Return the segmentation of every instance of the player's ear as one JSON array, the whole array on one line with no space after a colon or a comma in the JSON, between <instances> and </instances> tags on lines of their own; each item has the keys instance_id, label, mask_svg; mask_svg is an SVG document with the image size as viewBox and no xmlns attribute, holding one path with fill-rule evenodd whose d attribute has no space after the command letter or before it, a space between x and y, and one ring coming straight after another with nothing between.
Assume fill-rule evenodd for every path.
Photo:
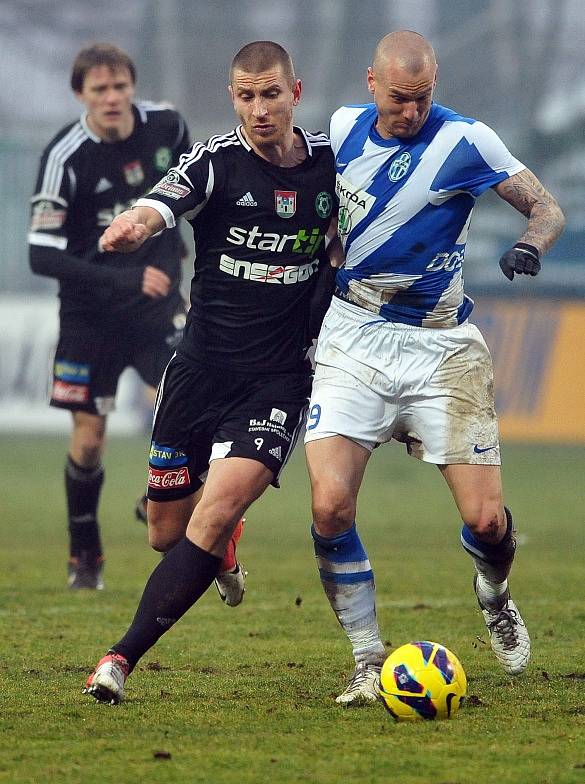
<instances>
[{"instance_id":1,"label":"player's ear","mask_svg":"<svg viewBox=\"0 0 585 784\"><path fill-rule=\"evenodd\" d=\"M233 89L231 85L231 84L228 84L227 88L231 99L233 103L234 97Z\"/></svg>"},{"instance_id":2,"label":"player's ear","mask_svg":"<svg viewBox=\"0 0 585 784\"><path fill-rule=\"evenodd\" d=\"M295 106L299 103L302 91L302 84L300 79L296 79L293 86L293 106Z\"/></svg>"},{"instance_id":3,"label":"player's ear","mask_svg":"<svg viewBox=\"0 0 585 784\"><path fill-rule=\"evenodd\" d=\"M367 72L367 85L368 91L372 94L374 94L375 82L375 78L372 66L369 66Z\"/></svg>"}]
</instances>

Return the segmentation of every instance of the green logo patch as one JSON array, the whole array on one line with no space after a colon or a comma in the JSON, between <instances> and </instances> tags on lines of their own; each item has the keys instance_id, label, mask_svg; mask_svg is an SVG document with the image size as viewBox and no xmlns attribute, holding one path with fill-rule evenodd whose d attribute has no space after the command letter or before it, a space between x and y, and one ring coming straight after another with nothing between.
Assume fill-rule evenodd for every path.
<instances>
[{"instance_id":1,"label":"green logo patch","mask_svg":"<svg viewBox=\"0 0 585 784\"><path fill-rule=\"evenodd\" d=\"M170 148L166 147L161 147L156 150L154 158L155 168L159 171L165 172L169 169L171 162L172 157Z\"/></svg>"},{"instance_id":2,"label":"green logo patch","mask_svg":"<svg viewBox=\"0 0 585 784\"><path fill-rule=\"evenodd\" d=\"M331 194L323 191L318 194L315 201L315 206L317 214L322 218L325 218L329 217L332 211L332 205L333 203Z\"/></svg>"}]
</instances>

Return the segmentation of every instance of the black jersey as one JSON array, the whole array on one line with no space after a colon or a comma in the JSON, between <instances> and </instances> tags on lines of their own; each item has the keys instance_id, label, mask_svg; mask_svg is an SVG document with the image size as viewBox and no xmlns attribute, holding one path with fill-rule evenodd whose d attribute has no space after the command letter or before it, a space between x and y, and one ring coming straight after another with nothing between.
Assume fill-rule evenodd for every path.
<instances>
[{"instance_id":1,"label":"black jersey","mask_svg":"<svg viewBox=\"0 0 585 784\"><path fill-rule=\"evenodd\" d=\"M129 208L156 183L190 146L187 127L181 116L166 105L141 102L133 106L135 122L133 132L126 140L106 144L89 129L85 116L66 127L52 140L43 153L32 208L29 242L36 249L54 249L97 265L122 269L152 265L161 269L173 280L173 288L167 297L156 300L143 295L138 287L132 292L101 291L76 280L60 280L61 314L92 318L98 313L102 319L125 317L152 320L176 308L179 301L180 264L182 244L178 229L150 239L138 252L130 254L97 252L97 240L116 215Z\"/></svg>"},{"instance_id":2,"label":"black jersey","mask_svg":"<svg viewBox=\"0 0 585 784\"><path fill-rule=\"evenodd\" d=\"M285 372L302 367L306 347L309 303L325 235L333 209L335 175L329 139L323 134L312 134L296 127L294 131L304 139L308 154L302 164L289 168L274 165L254 153L239 127L229 134L213 137L205 144L197 143L139 205L155 207L162 215L168 227L174 226L177 217L183 215L192 224L196 249L195 271L191 287L191 305L183 340L177 351L188 360L242 372Z\"/></svg>"}]
</instances>

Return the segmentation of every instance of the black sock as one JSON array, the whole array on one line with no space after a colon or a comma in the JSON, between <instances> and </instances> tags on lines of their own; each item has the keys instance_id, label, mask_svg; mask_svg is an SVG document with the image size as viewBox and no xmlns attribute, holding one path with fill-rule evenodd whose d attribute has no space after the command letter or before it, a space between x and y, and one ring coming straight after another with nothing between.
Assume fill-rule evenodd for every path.
<instances>
[{"instance_id":1,"label":"black sock","mask_svg":"<svg viewBox=\"0 0 585 784\"><path fill-rule=\"evenodd\" d=\"M131 670L138 661L176 621L180 619L210 586L218 572L222 559L211 554L197 546L185 537L176 544L159 563L151 574L145 588L132 624L123 638L109 650L123 655L129 662Z\"/></svg>"},{"instance_id":2,"label":"black sock","mask_svg":"<svg viewBox=\"0 0 585 784\"><path fill-rule=\"evenodd\" d=\"M79 557L85 551L91 559L101 556L102 552L97 515L97 509L102 485L104 478L104 471L101 464L92 468L85 468L79 465L68 455L65 470L65 483L68 512L68 522L70 538L70 556Z\"/></svg>"}]
</instances>

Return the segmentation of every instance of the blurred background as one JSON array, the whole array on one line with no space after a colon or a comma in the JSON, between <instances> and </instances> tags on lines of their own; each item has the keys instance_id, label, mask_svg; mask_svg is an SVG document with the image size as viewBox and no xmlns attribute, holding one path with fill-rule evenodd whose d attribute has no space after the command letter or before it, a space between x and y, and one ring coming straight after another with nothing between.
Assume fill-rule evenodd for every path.
<instances>
[{"instance_id":1,"label":"blurred background","mask_svg":"<svg viewBox=\"0 0 585 784\"><path fill-rule=\"evenodd\" d=\"M57 327L56 282L30 274L26 242L29 208L40 152L55 133L82 112L69 87L70 66L79 48L93 41L112 41L128 51L138 67L137 97L172 102L188 120L193 140L230 130L236 124L226 88L230 59L243 44L260 39L276 40L290 50L305 88L296 121L312 130L327 130L329 116L341 103L366 103L365 73L378 38L394 29L409 28L425 34L434 45L440 66L436 100L492 125L517 157L530 167L558 199L567 217L567 230L547 256L539 278L509 283L501 274L496 260L520 235L525 221L491 192L482 197L474 213L465 264L467 291L477 302L474 319L482 329L494 356L498 407L504 439L585 442L585 129L585 17L582 0L533 0L528 4L497 0L291 0L206 2L199 0L0 0L0 185L4 198L0 217L0 430L67 430L68 413L47 408L47 379ZM126 371L111 427L123 431L141 430L147 416L137 377Z\"/></svg>"}]
</instances>

